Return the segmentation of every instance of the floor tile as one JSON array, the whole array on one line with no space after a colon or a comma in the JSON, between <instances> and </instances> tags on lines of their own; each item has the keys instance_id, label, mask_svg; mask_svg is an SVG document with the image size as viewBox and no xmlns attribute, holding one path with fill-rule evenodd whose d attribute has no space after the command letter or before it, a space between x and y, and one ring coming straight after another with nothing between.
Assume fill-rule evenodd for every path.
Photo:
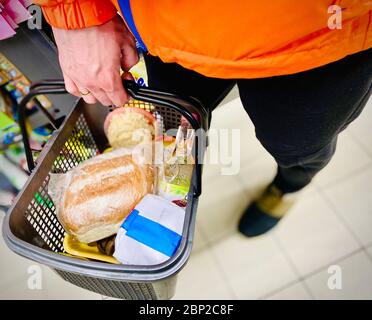
<instances>
[{"instance_id":1,"label":"floor tile","mask_svg":"<svg viewBox=\"0 0 372 320\"><path fill-rule=\"evenodd\" d=\"M336 185L324 189L324 192L343 219L353 231L356 237L358 237L363 244L366 245L372 242L372 199L371 195L372 185L372 166L367 170L363 171Z\"/></svg>"},{"instance_id":2,"label":"floor tile","mask_svg":"<svg viewBox=\"0 0 372 320\"><path fill-rule=\"evenodd\" d=\"M225 172L224 168L228 169L232 167L236 162L239 168L241 162L240 157L236 157L232 158L232 152L228 150L221 156L220 149L220 135L221 135L220 131L213 131L214 133L209 135L209 145L206 152L204 159L203 166L203 181L207 181L212 180L227 174L231 172ZM232 143L230 138L229 138L227 143L230 144ZM229 131L227 136L231 138L231 134ZM212 130L220 130L215 128ZM235 161L234 163L231 161ZM234 159L237 158L238 160Z\"/></svg>"},{"instance_id":3,"label":"floor tile","mask_svg":"<svg viewBox=\"0 0 372 320\"><path fill-rule=\"evenodd\" d=\"M306 290L303 283L302 282L298 282L274 294L267 297L266 299L269 300L310 300L312 299L310 295Z\"/></svg>"},{"instance_id":4,"label":"floor tile","mask_svg":"<svg viewBox=\"0 0 372 320\"><path fill-rule=\"evenodd\" d=\"M245 111L239 99L235 99L227 104L222 106L213 112L211 126L211 130L222 129L240 129L240 154L241 162L244 162L250 159L267 154L267 152L256 138L254 126L248 115ZM216 141L212 136L212 141ZM231 138L231 131L229 131L230 136Z\"/></svg>"},{"instance_id":5,"label":"floor tile","mask_svg":"<svg viewBox=\"0 0 372 320\"><path fill-rule=\"evenodd\" d=\"M203 190L199 202L197 213L197 225L201 225L207 240L210 243L222 236L236 231L238 221L242 212L248 203L247 195L237 179L231 176L223 176L210 182L203 184Z\"/></svg>"},{"instance_id":6,"label":"floor tile","mask_svg":"<svg viewBox=\"0 0 372 320\"><path fill-rule=\"evenodd\" d=\"M47 267L43 267L43 285L45 288L45 293L48 299L55 300L59 299L66 300L100 300L102 299L101 295L84 289L65 281L53 270Z\"/></svg>"},{"instance_id":7,"label":"floor tile","mask_svg":"<svg viewBox=\"0 0 372 320\"><path fill-rule=\"evenodd\" d=\"M46 300L47 298L45 290L41 287L39 290L37 286L32 289L28 286L27 279L20 279L17 281L15 281L9 284L5 287L0 287L0 300Z\"/></svg>"},{"instance_id":8,"label":"floor tile","mask_svg":"<svg viewBox=\"0 0 372 320\"><path fill-rule=\"evenodd\" d=\"M244 163L240 172L238 178L247 193L251 196L256 196L272 181L275 176L277 168L274 160L269 156L263 156Z\"/></svg>"},{"instance_id":9,"label":"floor tile","mask_svg":"<svg viewBox=\"0 0 372 320\"><path fill-rule=\"evenodd\" d=\"M251 160L244 163L241 171L237 177L240 182L243 186L248 195L252 198L256 198L265 188L272 181L276 174L277 166L274 160L271 156L267 155L265 156L256 158ZM303 189L301 193L301 197L310 194L315 191L313 184L311 184Z\"/></svg>"},{"instance_id":10,"label":"floor tile","mask_svg":"<svg viewBox=\"0 0 372 320\"><path fill-rule=\"evenodd\" d=\"M226 175L234 175L238 174L242 163L240 154L239 153L241 148L240 143L236 144L236 140L233 141L232 137L232 133L230 129L222 129L212 128L209 134L209 147L208 147L204 158L203 175L203 180L208 181ZM220 138L226 134L227 139ZM222 147L226 144L227 148Z\"/></svg>"},{"instance_id":11,"label":"floor tile","mask_svg":"<svg viewBox=\"0 0 372 320\"><path fill-rule=\"evenodd\" d=\"M236 296L240 299L256 299L277 289L295 280L296 276L284 255L271 237L267 235L253 239L246 238L238 234L235 234L216 243L212 247L212 252L217 258L225 274L230 285L233 289Z\"/></svg>"},{"instance_id":12,"label":"floor tile","mask_svg":"<svg viewBox=\"0 0 372 320\"><path fill-rule=\"evenodd\" d=\"M335 272L339 272L331 269L325 268L318 273L310 277L305 280L313 295L317 299L372 299L372 262L363 251L351 256L335 264L340 267L341 275L341 289L330 289L328 285L335 277Z\"/></svg>"},{"instance_id":13,"label":"floor tile","mask_svg":"<svg viewBox=\"0 0 372 320\"><path fill-rule=\"evenodd\" d=\"M213 180L220 178L222 175L222 166L219 164L204 164L203 167L203 172L202 179L203 183L213 182Z\"/></svg>"},{"instance_id":14,"label":"floor tile","mask_svg":"<svg viewBox=\"0 0 372 320\"><path fill-rule=\"evenodd\" d=\"M218 267L214 258L209 251L203 251L198 253L192 254L188 263L184 269L179 272L175 298L176 300L183 299L189 300L190 299L233 299L234 297L231 291L226 284L219 268Z\"/></svg>"},{"instance_id":15,"label":"floor tile","mask_svg":"<svg viewBox=\"0 0 372 320\"><path fill-rule=\"evenodd\" d=\"M275 163L270 156L259 144L254 137L251 140L247 139L243 140L244 129L241 132L240 150L234 146L235 150L234 153L230 150L222 153L222 155L218 153L220 149L218 138L211 139L210 145L204 160L203 175L203 180L212 180L219 176L229 175L239 177L241 176L243 171L257 161L258 157L261 161L264 156L266 161L269 158L272 163L273 168L276 168ZM228 143L231 143L231 139L228 137ZM231 136L231 131L227 134ZM232 157L233 153L237 156Z\"/></svg>"},{"instance_id":16,"label":"floor tile","mask_svg":"<svg viewBox=\"0 0 372 320\"><path fill-rule=\"evenodd\" d=\"M6 245L2 236L0 236L0 254L1 258L0 271L0 289L6 287L11 284L21 286L22 284L26 285L29 276L28 272L30 267L36 263L28 259L22 257L11 251ZM4 215L0 213L0 231L2 228L2 226Z\"/></svg>"},{"instance_id":17,"label":"floor tile","mask_svg":"<svg viewBox=\"0 0 372 320\"><path fill-rule=\"evenodd\" d=\"M24 258L17 255L7 248L2 237L0 237L0 254L2 258L2 261L0 269L0 292L4 291L4 297L17 299L91 299L99 296L95 294L92 294L88 291L74 286L64 281L57 275L47 267L41 266L33 261ZM40 291L38 288L34 289L27 284L37 276L36 272L40 272L41 277L40 284L41 284ZM3 218L0 216L0 224L2 225ZM3 297L0 293L0 298L4 298Z\"/></svg>"},{"instance_id":18,"label":"floor tile","mask_svg":"<svg viewBox=\"0 0 372 320\"><path fill-rule=\"evenodd\" d=\"M221 105L216 108L219 108L233 100L239 98L239 91L237 85L235 85L225 98L224 98L220 104Z\"/></svg>"},{"instance_id":19,"label":"floor tile","mask_svg":"<svg viewBox=\"0 0 372 320\"><path fill-rule=\"evenodd\" d=\"M314 183L320 186L325 186L342 180L342 179L351 175L359 169L367 165L368 164L372 164L372 160L369 156L351 136L346 130L339 135L338 143L336 152L334 156L329 163L314 179Z\"/></svg>"},{"instance_id":20,"label":"floor tile","mask_svg":"<svg viewBox=\"0 0 372 320\"><path fill-rule=\"evenodd\" d=\"M321 196L317 193L313 193L311 196L305 197L298 201L287 216L285 216L274 232L299 272L303 276L344 256L358 249L358 244L351 234L339 220L337 216Z\"/></svg>"},{"instance_id":21,"label":"floor tile","mask_svg":"<svg viewBox=\"0 0 372 320\"><path fill-rule=\"evenodd\" d=\"M222 105L213 111L212 116L212 120L211 125L215 127L224 128L241 123L244 120L249 120L248 114L246 113L240 100L240 98L236 98L227 103Z\"/></svg>"},{"instance_id":22,"label":"floor tile","mask_svg":"<svg viewBox=\"0 0 372 320\"><path fill-rule=\"evenodd\" d=\"M261 145L255 136L254 127L251 121L243 108L239 99L236 99L218 108L213 114L211 126L209 133L209 144L204 161L204 166L203 179L206 180L215 178L224 174L233 174L240 175L243 168L249 165L251 160L263 156L268 156L267 152ZM239 141L232 138L232 130L239 130ZM231 170L232 155L235 155L233 166L241 170ZM224 149L223 136L227 136L228 147ZM229 169L224 173L223 168Z\"/></svg>"},{"instance_id":23,"label":"floor tile","mask_svg":"<svg viewBox=\"0 0 372 320\"><path fill-rule=\"evenodd\" d=\"M367 248L367 252L371 258L372 260L372 245L371 245Z\"/></svg>"},{"instance_id":24,"label":"floor tile","mask_svg":"<svg viewBox=\"0 0 372 320\"><path fill-rule=\"evenodd\" d=\"M5 244L3 237L0 237L0 254L1 258L0 273L0 299L18 299L22 300L26 299L35 300L43 300L47 299L45 288L43 284L43 276L42 267L33 261L22 257L11 251ZM0 230L2 227L3 219L4 215L0 215Z\"/></svg>"},{"instance_id":25,"label":"floor tile","mask_svg":"<svg viewBox=\"0 0 372 320\"><path fill-rule=\"evenodd\" d=\"M202 250L206 248L207 244L206 236L205 235L201 225L197 225L195 228L195 232L193 242L193 249L192 247L193 252L197 252Z\"/></svg>"},{"instance_id":26,"label":"floor tile","mask_svg":"<svg viewBox=\"0 0 372 320\"><path fill-rule=\"evenodd\" d=\"M253 129L251 130L246 129L248 128L244 128L242 129L241 130L241 165L243 168L245 164L249 165L251 160L257 158L266 156L271 158L271 156L264 148L256 137Z\"/></svg>"}]
</instances>

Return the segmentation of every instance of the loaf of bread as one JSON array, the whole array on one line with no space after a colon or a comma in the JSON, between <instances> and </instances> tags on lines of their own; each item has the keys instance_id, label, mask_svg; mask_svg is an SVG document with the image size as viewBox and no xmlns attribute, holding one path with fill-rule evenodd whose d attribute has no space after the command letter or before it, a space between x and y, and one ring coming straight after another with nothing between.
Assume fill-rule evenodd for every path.
<instances>
[{"instance_id":1,"label":"loaf of bread","mask_svg":"<svg viewBox=\"0 0 372 320\"><path fill-rule=\"evenodd\" d=\"M144 195L152 192L154 176L152 166L147 164L138 164L132 158L131 149L122 148L109 153L100 155L86 161L65 174L51 175L48 190L57 208L57 217L67 233L73 235L81 242L88 243L105 238L116 233L123 221Z\"/></svg>"}]
</instances>

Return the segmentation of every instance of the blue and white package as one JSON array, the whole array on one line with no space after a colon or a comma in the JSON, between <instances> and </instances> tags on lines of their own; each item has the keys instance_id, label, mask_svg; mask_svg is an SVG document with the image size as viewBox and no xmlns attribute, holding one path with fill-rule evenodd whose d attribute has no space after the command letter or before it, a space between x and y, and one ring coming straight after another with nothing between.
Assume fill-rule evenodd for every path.
<instances>
[{"instance_id":1,"label":"blue and white package","mask_svg":"<svg viewBox=\"0 0 372 320\"><path fill-rule=\"evenodd\" d=\"M135 208L122 224L117 234L115 241L115 251L113 256L119 261L124 264L135 265L154 265L159 264L169 259L177 250L182 238L182 232L185 215L184 209L157 195L148 194L139 202Z\"/></svg>"}]
</instances>

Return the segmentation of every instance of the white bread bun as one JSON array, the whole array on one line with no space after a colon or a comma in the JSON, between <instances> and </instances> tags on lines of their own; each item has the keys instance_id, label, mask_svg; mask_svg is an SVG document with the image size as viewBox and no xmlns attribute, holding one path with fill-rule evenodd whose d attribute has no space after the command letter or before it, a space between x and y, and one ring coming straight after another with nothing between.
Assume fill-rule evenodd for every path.
<instances>
[{"instance_id":1,"label":"white bread bun","mask_svg":"<svg viewBox=\"0 0 372 320\"><path fill-rule=\"evenodd\" d=\"M116 109L107 116L104 126L106 134L110 144L114 149L126 147L132 147L139 144L152 141L155 133L154 125L155 119L152 114L140 108L134 107L122 107Z\"/></svg>"}]
</instances>

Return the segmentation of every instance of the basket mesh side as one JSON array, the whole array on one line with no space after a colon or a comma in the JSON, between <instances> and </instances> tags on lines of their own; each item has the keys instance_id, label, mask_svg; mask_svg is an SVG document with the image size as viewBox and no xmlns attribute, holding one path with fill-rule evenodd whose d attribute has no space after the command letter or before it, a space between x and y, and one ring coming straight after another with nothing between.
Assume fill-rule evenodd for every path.
<instances>
[{"instance_id":1,"label":"basket mesh side","mask_svg":"<svg viewBox=\"0 0 372 320\"><path fill-rule=\"evenodd\" d=\"M106 296L113 297L120 299L131 300L156 300L157 298L154 288L151 283L132 283L95 278L91 277L58 270L55 270L63 279L73 284L83 288Z\"/></svg>"},{"instance_id":2,"label":"basket mesh side","mask_svg":"<svg viewBox=\"0 0 372 320\"><path fill-rule=\"evenodd\" d=\"M53 173L65 173L78 165L82 162L98 154L98 148L89 129L85 119L83 115L81 115L78 120L75 127L71 133L71 137L66 142L59 155L55 161L52 170Z\"/></svg>"},{"instance_id":3,"label":"basket mesh side","mask_svg":"<svg viewBox=\"0 0 372 320\"><path fill-rule=\"evenodd\" d=\"M29 205L26 211L26 217L33 227L49 247L56 252L63 252L63 242L65 231L57 219L54 204L47 191L49 175L40 187L38 191ZM54 162L51 172L58 173L64 173L76 166L80 163L94 156L98 153L98 148L82 114L78 120L69 140L67 140L59 155Z\"/></svg>"},{"instance_id":4,"label":"basket mesh side","mask_svg":"<svg viewBox=\"0 0 372 320\"><path fill-rule=\"evenodd\" d=\"M58 252L63 251L63 246L64 230L63 228L57 219L55 213L55 207L47 192L47 185L49 180L49 176L43 183L29 205L26 214L26 218L49 247L54 251Z\"/></svg>"}]
</instances>

